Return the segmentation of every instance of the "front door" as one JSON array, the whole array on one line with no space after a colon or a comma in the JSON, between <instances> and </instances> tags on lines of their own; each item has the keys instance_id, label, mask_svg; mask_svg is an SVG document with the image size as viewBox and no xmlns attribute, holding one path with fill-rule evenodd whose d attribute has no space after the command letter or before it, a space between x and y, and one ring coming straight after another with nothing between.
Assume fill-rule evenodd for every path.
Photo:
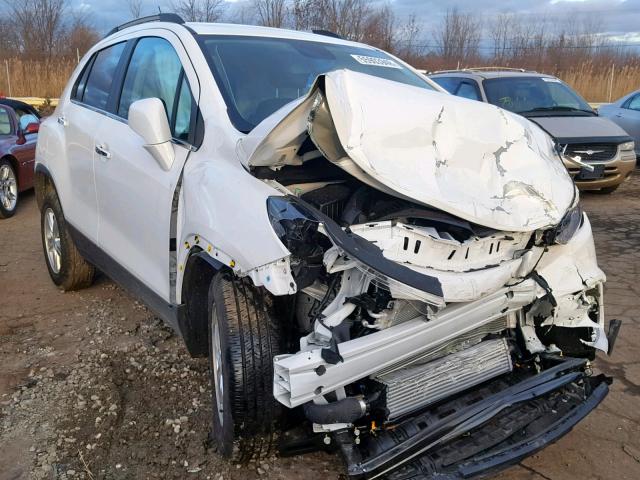
<instances>
[{"instance_id":1,"label":"front door","mask_svg":"<svg viewBox=\"0 0 640 480\"><path fill-rule=\"evenodd\" d=\"M174 195L185 162L191 150L189 143L195 118L195 103L192 85L198 85L187 56L167 39L156 37L143 37L137 41L126 72L114 115L103 119L96 133L95 144L96 157L95 162L96 182L100 221L98 235L100 248L125 269L166 301L170 303L170 247L172 208ZM172 130L175 160L169 171L163 170L153 157L144 147L144 140L131 130L127 123L129 107L133 102L145 98L158 98L163 101Z\"/></svg>"}]
</instances>

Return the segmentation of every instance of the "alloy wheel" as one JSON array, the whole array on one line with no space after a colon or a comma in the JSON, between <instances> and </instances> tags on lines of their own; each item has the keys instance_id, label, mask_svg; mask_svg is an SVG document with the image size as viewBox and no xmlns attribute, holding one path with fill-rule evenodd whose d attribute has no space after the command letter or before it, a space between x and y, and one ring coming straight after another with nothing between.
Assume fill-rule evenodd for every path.
<instances>
[{"instance_id":1,"label":"alloy wheel","mask_svg":"<svg viewBox=\"0 0 640 480\"><path fill-rule=\"evenodd\" d=\"M4 164L0 166L0 202L5 210L10 212L15 209L17 202L17 181L13 170L10 165Z\"/></svg>"},{"instance_id":2,"label":"alloy wheel","mask_svg":"<svg viewBox=\"0 0 640 480\"><path fill-rule=\"evenodd\" d=\"M43 227L46 253L48 262L50 267L55 274L60 273L62 257L60 236L58 224L56 216L54 212L51 208L47 208L44 215L44 223Z\"/></svg>"},{"instance_id":3,"label":"alloy wheel","mask_svg":"<svg viewBox=\"0 0 640 480\"><path fill-rule=\"evenodd\" d=\"M212 350L211 354L212 364L211 366L213 375L217 413L219 418L220 426L223 426L224 401L223 397L224 391L224 382L222 364L222 353L219 324L215 307L214 306L212 317Z\"/></svg>"}]
</instances>

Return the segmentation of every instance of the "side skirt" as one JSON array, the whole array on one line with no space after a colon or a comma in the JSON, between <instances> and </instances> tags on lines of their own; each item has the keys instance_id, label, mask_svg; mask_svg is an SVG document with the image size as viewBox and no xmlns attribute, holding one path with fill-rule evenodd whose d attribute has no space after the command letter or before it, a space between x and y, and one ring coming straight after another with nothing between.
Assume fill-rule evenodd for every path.
<instances>
[{"instance_id":1,"label":"side skirt","mask_svg":"<svg viewBox=\"0 0 640 480\"><path fill-rule=\"evenodd\" d=\"M76 246L85 259L117 283L124 289L144 303L157 315L161 318L184 339L183 330L180 326L184 324L185 309L184 305L180 305L168 303L85 236L74 227L67 222L69 231Z\"/></svg>"}]
</instances>

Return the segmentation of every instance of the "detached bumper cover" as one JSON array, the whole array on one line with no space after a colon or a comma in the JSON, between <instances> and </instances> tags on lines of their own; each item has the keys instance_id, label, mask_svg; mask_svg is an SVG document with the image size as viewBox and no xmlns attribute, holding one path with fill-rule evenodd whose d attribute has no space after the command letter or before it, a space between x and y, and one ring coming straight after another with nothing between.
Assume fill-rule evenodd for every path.
<instances>
[{"instance_id":1,"label":"detached bumper cover","mask_svg":"<svg viewBox=\"0 0 640 480\"><path fill-rule=\"evenodd\" d=\"M604 376L588 377L583 373L584 360L568 359L542 372L515 383L513 376L507 375L430 410L398 423L394 429L375 436L367 436L360 447L342 447L347 460L349 475L356 478L386 478L391 480L446 479L463 479L484 476L512 465L559 439L568 432L607 396L610 379Z\"/></svg>"}]
</instances>

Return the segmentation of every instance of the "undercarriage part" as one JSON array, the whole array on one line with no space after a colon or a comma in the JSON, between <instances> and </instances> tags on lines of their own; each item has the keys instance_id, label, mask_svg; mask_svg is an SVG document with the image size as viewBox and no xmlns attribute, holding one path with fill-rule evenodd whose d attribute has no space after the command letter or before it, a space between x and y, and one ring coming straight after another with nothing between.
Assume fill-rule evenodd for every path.
<instances>
[{"instance_id":1,"label":"undercarriage part","mask_svg":"<svg viewBox=\"0 0 640 480\"><path fill-rule=\"evenodd\" d=\"M538 374L519 372L497 378L453 399L396 424L392 430L378 430L375 435L365 435L358 446L353 445L347 458L349 475L360 478L385 478L397 480L415 480L427 478L452 479L468 478L502 469L543 448L565 434L607 396L610 379L604 376L587 377L584 372L586 361L581 359L562 358L558 364Z\"/></svg>"},{"instance_id":2,"label":"undercarriage part","mask_svg":"<svg viewBox=\"0 0 640 480\"><path fill-rule=\"evenodd\" d=\"M388 420L393 420L437 402L504 373L510 372L513 367L508 342L504 338L482 342L475 346L422 365L415 365L384 374L374 376L373 379L384 386L384 396L388 413Z\"/></svg>"},{"instance_id":3,"label":"undercarriage part","mask_svg":"<svg viewBox=\"0 0 640 480\"><path fill-rule=\"evenodd\" d=\"M609 327L607 335L608 343L608 350L607 354L610 355L613 353L614 346L620 330L622 324L621 320L616 319L612 319L609 323Z\"/></svg>"},{"instance_id":4,"label":"undercarriage part","mask_svg":"<svg viewBox=\"0 0 640 480\"><path fill-rule=\"evenodd\" d=\"M316 424L352 423L364 416L367 411L367 403L362 399L354 397L349 397L338 401L325 404L316 404L311 402L304 405L304 412L307 419Z\"/></svg>"},{"instance_id":5,"label":"undercarriage part","mask_svg":"<svg viewBox=\"0 0 640 480\"><path fill-rule=\"evenodd\" d=\"M422 316L387 329L340 343L339 348L343 361L337 365L329 365L322 359L320 347L294 354L278 356L274 361L274 396L287 407L294 407L390 367L439 349L442 345L503 317L531 303L536 295L535 283L528 280L515 286L502 289L478 301L453 305L434 315L428 321ZM323 367L322 375L318 375L318 367Z\"/></svg>"}]
</instances>

